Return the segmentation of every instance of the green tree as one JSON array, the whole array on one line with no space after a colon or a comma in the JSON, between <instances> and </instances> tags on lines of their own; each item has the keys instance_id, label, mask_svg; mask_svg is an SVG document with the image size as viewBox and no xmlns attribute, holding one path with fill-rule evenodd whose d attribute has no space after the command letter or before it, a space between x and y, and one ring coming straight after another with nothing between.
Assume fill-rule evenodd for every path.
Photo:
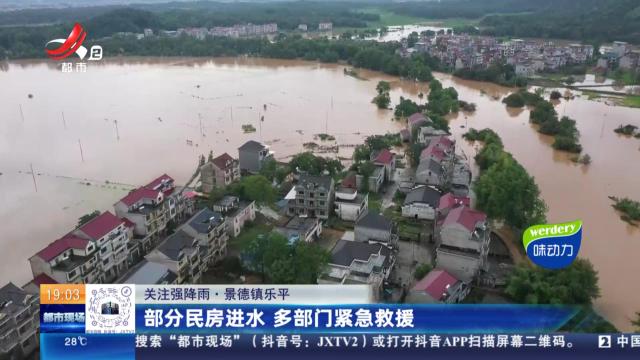
<instances>
[{"instance_id":1,"label":"green tree","mask_svg":"<svg viewBox=\"0 0 640 360\"><path fill-rule=\"evenodd\" d=\"M247 257L251 260L251 268L261 274L264 280L268 270L273 263L275 261L280 258L286 258L288 255L288 243L286 238L280 234L275 232L273 232L265 236L258 236L249 243L243 253Z\"/></svg>"},{"instance_id":2,"label":"green tree","mask_svg":"<svg viewBox=\"0 0 640 360\"><path fill-rule=\"evenodd\" d=\"M547 121L555 119L557 120L557 114L554 107L551 103L547 101L543 101L535 107L535 109L530 112L530 121L536 124L541 124Z\"/></svg>"},{"instance_id":3,"label":"green tree","mask_svg":"<svg viewBox=\"0 0 640 360\"><path fill-rule=\"evenodd\" d=\"M390 88L390 83L386 81L379 81L376 87L377 93L380 94L387 93L390 91L391 87Z\"/></svg>"},{"instance_id":4,"label":"green tree","mask_svg":"<svg viewBox=\"0 0 640 360\"><path fill-rule=\"evenodd\" d=\"M423 278L433 269L432 265L428 264L422 264L417 267L416 268L414 272L414 278L418 280L422 279Z\"/></svg>"},{"instance_id":5,"label":"green tree","mask_svg":"<svg viewBox=\"0 0 640 360\"><path fill-rule=\"evenodd\" d=\"M367 161L370 159L371 153L369 146L363 145L359 145L355 148L353 156L354 162Z\"/></svg>"},{"instance_id":6,"label":"green tree","mask_svg":"<svg viewBox=\"0 0 640 360\"><path fill-rule=\"evenodd\" d=\"M382 93L384 94L379 94L375 97L374 97L373 101L379 109L386 109L389 107L391 100L389 93Z\"/></svg>"},{"instance_id":7,"label":"green tree","mask_svg":"<svg viewBox=\"0 0 640 360\"><path fill-rule=\"evenodd\" d=\"M399 102L396 106L394 110L394 116L397 118L408 117L416 113L421 112L424 108L419 105L410 99L406 99L401 96Z\"/></svg>"},{"instance_id":8,"label":"green tree","mask_svg":"<svg viewBox=\"0 0 640 360\"><path fill-rule=\"evenodd\" d=\"M569 267L558 270L550 270L532 266L527 264L517 266L509 278L505 292L510 297L518 303L537 304L589 305L600 296L600 290L598 286L598 274L589 261L585 259L576 259Z\"/></svg>"},{"instance_id":9,"label":"green tree","mask_svg":"<svg viewBox=\"0 0 640 360\"><path fill-rule=\"evenodd\" d=\"M503 153L487 170L483 172L476 182L474 187L477 197L477 207L485 212L489 217L503 220L514 228L522 230L531 225L545 223L546 205L540 197L540 192L534 180L519 163L513 159L510 154Z\"/></svg>"},{"instance_id":10,"label":"green tree","mask_svg":"<svg viewBox=\"0 0 640 360\"><path fill-rule=\"evenodd\" d=\"M370 161L367 160L362 162L358 164L358 174L362 175L363 179L360 190L364 192L368 192L369 190L369 178L373 173L375 169L375 165Z\"/></svg>"},{"instance_id":11,"label":"green tree","mask_svg":"<svg viewBox=\"0 0 640 360\"><path fill-rule=\"evenodd\" d=\"M96 210L92 212L84 215L79 218L78 221L77 227L79 227L87 223L95 218L100 215L100 211Z\"/></svg>"},{"instance_id":12,"label":"green tree","mask_svg":"<svg viewBox=\"0 0 640 360\"><path fill-rule=\"evenodd\" d=\"M275 159L271 158L264 162L262 167L260 170L260 175L264 176L266 178L271 181L275 178L278 166L277 167L277 162Z\"/></svg>"},{"instance_id":13,"label":"green tree","mask_svg":"<svg viewBox=\"0 0 640 360\"><path fill-rule=\"evenodd\" d=\"M303 241L300 241L296 243L294 250L294 255L292 256L293 268L295 271L295 283L300 284L316 284L319 276L325 269L330 259L330 253L318 245L311 243L307 243Z\"/></svg>"},{"instance_id":14,"label":"green tree","mask_svg":"<svg viewBox=\"0 0 640 360\"><path fill-rule=\"evenodd\" d=\"M426 145L421 143L413 143L409 148L407 151L412 166L414 167L418 166L418 165L420 161L420 156L422 152L426 147Z\"/></svg>"},{"instance_id":15,"label":"green tree","mask_svg":"<svg viewBox=\"0 0 640 360\"><path fill-rule=\"evenodd\" d=\"M477 164L481 170L486 170L498 161L503 155L504 151L501 144L493 143L485 143L485 145L479 153L474 158Z\"/></svg>"},{"instance_id":16,"label":"green tree","mask_svg":"<svg viewBox=\"0 0 640 360\"><path fill-rule=\"evenodd\" d=\"M391 100L389 95L390 87L390 83L386 81L379 81L376 87L377 92L377 96L373 100L377 107L381 109L386 109L389 105Z\"/></svg>"},{"instance_id":17,"label":"green tree","mask_svg":"<svg viewBox=\"0 0 640 360\"><path fill-rule=\"evenodd\" d=\"M517 108L521 108L525 106L525 101L521 93L519 92L515 92L504 98L502 102L506 104L509 107Z\"/></svg>"},{"instance_id":18,"label":"green tree","mask_svg":"<svg viewBox=\"0 0 640 360\"><path fill-rule=\"evenodd\" d=\"M419 35L418 33L414 31L415 32L410 33L408 37L407 38L407 45L409 48L413 48L415 44L419 41Z\"/></svg>"},{"instance_id":19,"label":"green tree","mask_svg":"<svg viewBox=\"0 0 640 360\"><path fill-rule=\"evenodd\" d=\"M383 135L374 135L370 136L365 139L365 145L372 151L379 151L384 149L388 149L395 146L400 146L401 142L400 138L398 134L387 134Z\"/></svg>"},{"instance_id":20,"label":"green tree","mask_svg":"<svg viewBox=\"0 0 640 360\"><path fill-rule=\"evenodd\" d=\"M299 241L292 245L289 244L287 239L282 235L276 232L272 232L267 236L254 239L248 246L244 254L252 260L252 267L271 283L280 284L315 284L319 275L325 268L329 260L330 256L328 252L322 248L314 244L310 244L303 241Z\"/></svg>"},{"instance_id":21,"label":"green tree","mask_svg":"<svg viewBox=\"0 0 640 360\"><path fill-rule=\"evenodd\" d=\"M292 265L292 259L287 257L278 259L271 263L267 269L268 278L270 283L277 284L290 284L295 283L296 278L295 269Z\"/></svg>"},{"instance_id":22,"label":"green tree","mask_svg":"<svg viewBox=\"0 0 640 360\"><path fill-rule=\"evenodd\" d=\"M340 161L336 159L330 159L314 155L312 152L305 152L304 153L300 153L293 156L289 163L289 167L293 170L306 172L312 175L321 175L326 169L332 176L343 170L344 167Z\"/></svg>"},{"instance_id":23,"label":"green tree","mask_svg":"<svg viewBox=\"0 0 640 360\"><path fill-rule=\"evenodd\" d=\"M212 189L212 190L209 194L209 205L211 208L226 195L227 191L226 189L218 187L216 187Z\"/></svg>"},{"instance_id":24,"label":"green tree","mask_svg":"<svg viewBox=\"0 0 640 360\"><path fill-rule=\"evenodd\" d=\"M241 183L243 187L243 193L245 197L260 204L270 204L274 202L276 198L276 191L268 179L261 175L254 175L242 178Z\"/></svg>"}]
</instances>

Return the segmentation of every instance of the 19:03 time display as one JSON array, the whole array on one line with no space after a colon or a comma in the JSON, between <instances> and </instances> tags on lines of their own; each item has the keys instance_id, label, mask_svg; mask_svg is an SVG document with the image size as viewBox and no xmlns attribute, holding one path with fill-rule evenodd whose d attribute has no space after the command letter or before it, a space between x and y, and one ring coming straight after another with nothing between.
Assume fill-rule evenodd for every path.
<instances>
[{"instance_id":1,"label":"19:03 time display","mask_svg":"<svg viewBox=\"0 0 640 360\"><path fill-rule=\"evenodd\" d=\"M49 288L46 293L48 301L58 302L61 301L80 301L81 297L80 289L77 288L73 289L67 289L61 290L57 288L52 288L54 289Z\"/></svg>"}]
</instances>

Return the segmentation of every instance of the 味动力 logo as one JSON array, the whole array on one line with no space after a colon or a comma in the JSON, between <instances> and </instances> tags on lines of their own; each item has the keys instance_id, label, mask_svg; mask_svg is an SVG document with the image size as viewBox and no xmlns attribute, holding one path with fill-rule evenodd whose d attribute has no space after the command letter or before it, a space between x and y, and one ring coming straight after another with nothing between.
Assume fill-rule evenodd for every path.
<instances>
[{"instance_id":1,"label":"\u5473\u52a8\u529b logo","mask_svg":"<svg viewBox=\"0 0 640 360\"><path fill-rule=\"evenodd\" d=\"M569 266L576 258L581 245L582 233L582 223L579 219L575 221L558 224L553 224L537 225L529 227L523 234L523 244L528 257L537 265L549 269L560 269Z\"/></svg>"}]
</instances>

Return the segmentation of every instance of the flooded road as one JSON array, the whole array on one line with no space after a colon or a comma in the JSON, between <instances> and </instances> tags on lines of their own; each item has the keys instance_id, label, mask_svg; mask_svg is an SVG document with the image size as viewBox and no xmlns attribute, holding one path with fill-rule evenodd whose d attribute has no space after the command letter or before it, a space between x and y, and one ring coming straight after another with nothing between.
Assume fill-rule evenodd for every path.
<instances>
[{"instance_id":1,"label":"flooded road","mask_svg":"<svg viewBox=\"0 0 640 360\"><path fill-rule=\"evenodd\" d=\"M383 42L400 41L408 37L411 33L415 32L419 34L425 31L431 31L435 32L452 30L450 28L437 26L425 25L398 25L394 26L388 26L387 30L384 34L366 38L369 40L374 40Z\"/></svg>"},{"instance_id":2,"label":"flooded road","mask_svg":"<svg viewBox=\"0 0 640 360\"><path fill-rule=\"evenodd\" d=\"M90 63L86 73L65 74L48 62L16 62L0 67L0 197L0 219L3 223L0 247L7 250L0 256L0 282L24 283L31 278L27 258L74 226L78 217L95 209L106 210L130 189L166 171L182 183L191 176L199 154L228 152L237 157L237 147L251 138L269 143L280 160L302 150L302 144L310 141L330 145L314 139L314 134L326 132L335 136L339 144L359 144L365 136L399 131L401 124L391 121L392 111L379 110L371 103L378 79L392 80L391 97L394 103L402 96L418 99L418 93L427 91L425 86L362 70L358 73L368 81L344 75L343 66L294 61L250 59L191 60L129 59L95 65ZM537 133L528 121L528 109L508 109L499 101L512 90L494 85L456 79L444 74L436 74L445 86L454 86L462 99L479 105L475 114L458 113L451 121L451 129L468 156L473 156L476 150L460 138L468 127L494 129L502 138L506 147L534 176L549 207L549 222L559 222L580 219L584 221L584 238L580 255L590 259L599 271L602 294L596 308L619 328L629 330L629 319L640 307L636 276L640 271L640 230L623 223L610 206L609 195L640 199L640 140L618 136L612 130L622 123L640 125L640 110L609 106L582 98L559 102L557 111L576 119L584 149L594 160L589 167L574 164L566 154L553 151L550 138ZM252 124L257 132L244 134L241 125ZM30 164L35 168L37 193L29 170ZM346 147L338 155L348 157L353 149Z\"/></svg>"}]
</instances>

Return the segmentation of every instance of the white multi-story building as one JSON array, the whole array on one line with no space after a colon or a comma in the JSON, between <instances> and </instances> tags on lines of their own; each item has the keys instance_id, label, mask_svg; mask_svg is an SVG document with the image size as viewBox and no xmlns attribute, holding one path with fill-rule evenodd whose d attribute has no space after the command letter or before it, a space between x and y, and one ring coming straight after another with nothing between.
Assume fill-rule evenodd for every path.
<instances>
[{"instance_id":1,"label":"white multi-story building","mask_svg":"<svg viewBox=\"0 0 640 360\"><path fill-rule=\"evenodd\" d=\"M183 194L176 189L173 178L165 174L146 185L133 190L114 205L115 212L118 217L128 220L133 226L134 245L139 248L143 254L150 250L163 234L169 222L173 220L178 221L192 213L192 206Z\"/></svg>"},{"instance_id":2,"label":"white multi-story building","mask_svg":"<svg viewBox=\"0 0 640 360\"><path fill-rule=\"evenodd\" d=\"M254 200L250 202L242 201L237 197L233 196L226 196L213 206L213 210L221 213L224 215L226 224L226 232L232 237L237 237L240 233L247 222L254 221L256 216L255 214L256 208Z\"/></svg>"},{"instance_id":3,"label":"white multi-story building","mask_svg":"<svg viewBox=\"0 0 640 360\"><path fill-rule=\"evenodd\" d=\"M462 281L469 282L481 271L486 271L488 266L487 259L490 242L490 229L488 228L486 214L473 210L465 206L457 206L449 211L437 229L436 236L438 243L436 259L437 267L444 269Z\"/></svg>"},{"instance_id":4,"label":"white multi-story building","mask_svg":"<svg viewBox=\"0 0 640 360\"><path fill-rule=\"evenodd\" d=\"M124 220L117 217L110 212L104 212L66 235L47 246L29 259L34 278L42 273L59 283L101 283L113 281L129 267L128 257L129 253L128 245L131 239Z\"/></svg>"},{"instance_id":5,"label":"white multi-story building","mask_svg":"<svg viewBox=\"0 0 640 360\"><path fill-rule=\"evenodd\" d=\"M36 350L39 344L38 330L40 319L39 297L37 295L28 293L11 282L0 288L0 359L25 359Z\"/></svg>"},{"instance_id":6,"label":"white multi-story building","mask_svg":"<svg viewBox=\"0 0 640 360\"><path fill-rule=\"evenodd\" d=\"M334 208L335 214L343 220L348 221L355 221L363 214L367 213L368 209L368 194L359 194L355 188L343 187L339 187L335 193Z\"/></svg>"},{"instance_id":7,"label":"white multi-story building","mask_svg":"<svg viewBox=\"0 0 640 360\"><path fill-rule=\"evenodd\" d=\"M332 31L333 24L330 22L321 22L323 23L319 23L318 28L319 31Z\"/></svg>"},{"instance_id":8,"label":"white multi-story building","mask_svg":"<svg viewBox=\"0 0 640 360\"><path fill-rule=\"evenodd\" d=\"M389 278L395 264L395 256L392 249L385 245L377 243L366 243L341 239L336 244L331 252L331 258L328 265L325 270L317 280L318 284L367 284L371 286L377 298L381 297L384 281Z\"/></svg>"},{"instance_id":9,"label":"white multi-story building","mask_svg":"<svg viewBox=\"0 0 640 360\"><path fill-rule=\"evenodd\" d=\"M225 218L220 214L205 208L198 212L174 233L170 235L145 256L145 260L150 263L162 264L164 271L168 270L177 275L175 280L178 284L191 283L199 283L204 272L213 264L221 260L226 256L228 236L225 230Z\"/></svg>"}]
</instances>

